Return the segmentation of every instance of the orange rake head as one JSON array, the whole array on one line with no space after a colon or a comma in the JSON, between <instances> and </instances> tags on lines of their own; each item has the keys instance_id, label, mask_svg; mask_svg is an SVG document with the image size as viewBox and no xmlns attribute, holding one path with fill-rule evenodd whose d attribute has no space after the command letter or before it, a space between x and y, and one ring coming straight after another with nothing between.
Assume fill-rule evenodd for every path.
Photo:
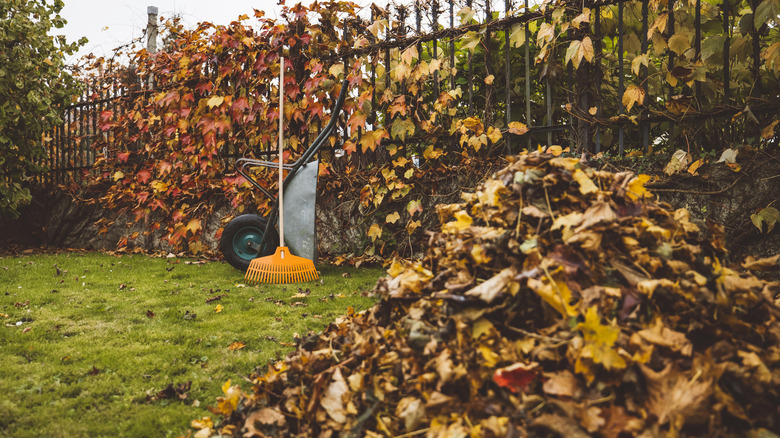
<instances>
[{"instance_id":1,"label":"orange rake head","mask_svg":"<svg viewBox=\"0 0 780 438\"><path fill-rule=\"evenodd\" d=\"M284 247L278 247L273 255L257 258L252 260L246 273L245 277L246 283L269 283L273 284L294 283L310 281L315 280L319 278L318 273L312 261L302 257L294 256L286 246Z\"/></svg>"}]
</instances>

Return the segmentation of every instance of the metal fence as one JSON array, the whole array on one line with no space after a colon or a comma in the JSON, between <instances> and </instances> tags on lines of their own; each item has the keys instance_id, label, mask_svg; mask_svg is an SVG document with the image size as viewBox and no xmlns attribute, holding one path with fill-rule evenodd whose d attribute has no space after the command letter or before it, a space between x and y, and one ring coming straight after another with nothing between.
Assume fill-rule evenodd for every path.
<instances>
[{"instance_id":1,"label":"metal fence","mask_svg":"<svg viewBox=\"0 0 780 438\"><path fill-rule=\"evenodd\" d=\"M388 4L386 8L373 7L370 21L354 18L346 24L342 38L349 43L363 36L370 41L365 47L343 50L323 57L325 61L367 59L365 74L372 87L372 111L367 120L374 125L390 119L388 104L377 104L377 81L388 85L395 51L415 46L421 57L448 61L449 71L435 71L429 85L433 101L441 91L462 89L464 103L458 110L463 117L478 115L486 125L507 125L516 120L528 125L529 133L509 138L505 153L540 144L559 144L582 150L623 154L629 147L646 151L656 146L676 148L694 145L715 150L759 136L761 125L780 111L780 91L777 86L767 89L761 83L777 84L777 67L762 57L762 51L779 39L777 29L771 26L759 29L744 27L745 11L756 14L760 0L747 0L739 18L733 13L737 3L726 0L719 6L697 0L692 4L671 0L664 2L611 0L563 2L559 7L533 11L526 0L521 6L507 0L498 9L488 0L483 3L429 0L409 6ZM64 123L50 135L47 181L58 183L71 181L81 172L88 172L96 157L95 139L111 134L99 132L97 120L105 109L122 110L121 100L136 99L148 93L142 83L130 92L114 83L89 85L79 103L64 109ZM571 18L588 12L587 26L568 29L546 60L537 63L539 30L561 13ZM593 43L593 60L577 69L565 61L566 45L587 36ZM644 97L631 111L624 107L622 98L630 86L639 87ZM380 40L367 30L369 23L387 18L389 31ZM465 6L476 12L475 21L456 26L459 11ZM480 41L473 51L457 47L462 37L477 34ZM221 156L228 161L240 156L250 145L233 145ZM670 43L682 34L689 45L683 58ZM663 21L662 37L656 40L649 34ZM719 56L702 52L703 40L710 51L720 43ZM521 31L525 43L516 48L509 39L517 37ZM676 26L680 23L690 23L694 34ZM351 135L345 122L340 128L345 139ZM377 77L382 65L385 77ZM730 49L739 48L738 57ZM407 84L401 83L402 95Z\"/></svg>"}]
</instances>

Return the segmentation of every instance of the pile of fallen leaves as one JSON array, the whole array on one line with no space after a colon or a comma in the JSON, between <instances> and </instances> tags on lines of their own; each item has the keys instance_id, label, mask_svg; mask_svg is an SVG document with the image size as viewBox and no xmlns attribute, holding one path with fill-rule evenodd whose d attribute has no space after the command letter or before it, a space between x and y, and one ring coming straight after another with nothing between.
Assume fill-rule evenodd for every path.
<instances>
[{"instance_id":1,"label":"pile of fallen leaves","mask_svg":"<svg viewBox=\"0 0 780 438\"><path fill-rule=\"evenodd\" d=\"M218 428L207 418L193 422L201 437L218 432L240 436L423 436L437 437L602 436L752 436L773 437L780 432L780 330L778 300L780 286L727 267L727 255L722 246L722 229L692 224L687 211L655 203L644 187L647 176L592 170L576 159L534 153L517 156L472 194L463 194L463 203L440 207L442 231L433 235L425 260L407 268L395 263L377 288L383 300L371 310L339 319L322 333L300 341L297 351L253 378L251 393L227 384L213 411L224 418ZM749 269L777 269L778 256L750 262Z\"/></svg>"}]
</instances>

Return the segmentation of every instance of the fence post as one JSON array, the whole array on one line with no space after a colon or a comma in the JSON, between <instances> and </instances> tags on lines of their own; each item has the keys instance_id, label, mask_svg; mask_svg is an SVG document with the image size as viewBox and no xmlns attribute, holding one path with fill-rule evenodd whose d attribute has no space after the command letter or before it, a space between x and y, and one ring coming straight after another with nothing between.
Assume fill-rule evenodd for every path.
<instances>
[{"instance_id":1,"label":"fence post","mask_svg":"<svg viewBox=\"0 0 780 438\"><path fill-rule=\"evenodd\" d=\"M157 26L158 8L155 6L149 6L147 9L148 18L146 31L147 35L147 51L151 54L156 53L157 47L158 25Z\"/></svg>"}]
</instances>

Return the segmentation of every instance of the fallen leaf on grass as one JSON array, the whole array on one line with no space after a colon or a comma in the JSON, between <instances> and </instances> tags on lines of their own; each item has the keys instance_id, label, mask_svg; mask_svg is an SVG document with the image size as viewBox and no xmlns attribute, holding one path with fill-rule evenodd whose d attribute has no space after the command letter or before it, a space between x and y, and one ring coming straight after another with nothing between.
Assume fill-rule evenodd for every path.
<instances>
[{"instance_id":1,"label":"fallen leaf on grass","mask_svg":"<svg viewBox=\"0 0 780 438\"><path fill-rule=\"evenodd\" d=\"M235 351L243 348L247 345L245 343L241 342L234 342L230 344L228 348L229 351Z\"/></svg>"},{"instance_id":2,"label":"fallen leaf on grass","mask_svg":"<svg viewBox=\"0 0 780 438\"><path fill-rule=\"evenodd\" d=\"M147 310L146 315L150 319L155 317L155 312L154 312L151 310Z\"/></svg>"},{"instance_id":3,"label":"fallen leaf on grass","mask_svg":"<svg viewBox=\"0 0 780 438\"><path fill-rule=\"evenodd\" d=\"M31 331L32 328L31 327L27 327L23 329L22 333L29 333L27 332Z\"/></svg>"},{"instance_id":4,"label":"fallen leaf on grass","mask_svg":"<svg viewBox=\"0 0 780 438\"><path fill-rule=\"evenodd\" d=\"M214 424L210 417L205 416L200 419L193 420L191 423L191 427L195 429L199 429L213 428Z\"/></svg>"},{"instance_id":5,"label":"fallen leaf on grass","mask_svg":"<svg viewBox=\"0 0 780 438\"><path fill-rule=\"evenodd\" d=\"M175 385L172 383L169 384L162 390L153 395L147 394L147 402L151 402L164 399L179 400L184 400L188 398L188 392L191 388L192 381Z\"/></svg>"},{"instance_id":6,"label":"fallen leaf on grass","mask_svg":"<svg viewBox=\"0 0 780 438\"><path fill-rule=\"evenodd\" d=\"M219 295L218 295L207 298L205 302L208 304L214 301L220 300L221 298L226 297L227 297L227 294L221 294Z\"/></svg>"},{"instance_id":7,"label":"fallen leaf on grass","mask_svg":"<svg viewBox=\"0 0 780 438\"><path fill-rule=\"evenodd\" d=\"M220 313L223 309L223 305L222 307L219 303L215 308L215 310L214 308L215 313Z\"/></svg>"}]
</instances>

